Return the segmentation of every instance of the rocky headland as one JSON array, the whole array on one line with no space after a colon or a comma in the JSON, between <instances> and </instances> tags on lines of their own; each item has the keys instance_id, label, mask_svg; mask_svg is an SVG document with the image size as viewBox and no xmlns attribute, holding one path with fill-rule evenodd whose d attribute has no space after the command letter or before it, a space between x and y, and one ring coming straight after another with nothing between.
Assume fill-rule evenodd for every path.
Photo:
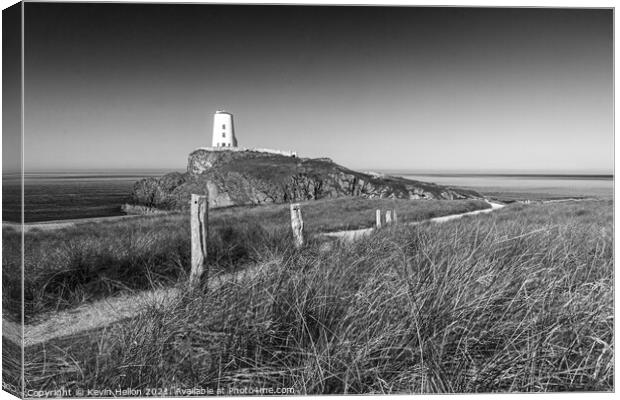
<instances>
[{"instance_id":1,"label":"rocky headland","mask_svg":"<svg viewBox=\"0 0 620 400\"><path fill-rule=\"evenodd\" d=\"M138 210L150 209L171 210L183 210L189 208L190 194L208 194L210 208L240 205L254 205L333 198L347 196L359 196L367 198L430 199L459 199L482 198L478 192L389 176L382 176L354 171L341 166L326 158L309 159L257 151L215 151L207 149L197 149L189 155L186 173L173 172L160 177L150 177L137 182L134 186L127 209Z\"/></svg>"}]
</instances>

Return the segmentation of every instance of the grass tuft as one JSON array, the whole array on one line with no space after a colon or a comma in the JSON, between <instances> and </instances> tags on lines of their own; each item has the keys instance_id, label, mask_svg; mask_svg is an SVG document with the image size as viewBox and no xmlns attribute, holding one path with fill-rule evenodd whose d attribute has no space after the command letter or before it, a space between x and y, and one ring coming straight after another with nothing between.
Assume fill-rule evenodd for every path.
<instances>
[{"instance_id":1,"label":"grass tuft","mask_svg":"<svg viewBox=\"0 0 620 400\"><path fill-rule=\"evenodd\" d=\"M442 224L427 224L386 229L351 244L336 242L328 247L316 240L297 250L275 233L264 240L255 253L239 254L240 258L251 258L246 254L262 254L244 274L220 275L222 283L166 304L156 304L135 318L81 338L61 339L27 349L27 387L48 388L67 387L210 387L290 387L303 394L350 393L450 393L524 391L613 391L613 277L612 202L588 202L508 207L497 212ZM45 366L45 378L34 373Z\"/></svg>"}]
</instances>

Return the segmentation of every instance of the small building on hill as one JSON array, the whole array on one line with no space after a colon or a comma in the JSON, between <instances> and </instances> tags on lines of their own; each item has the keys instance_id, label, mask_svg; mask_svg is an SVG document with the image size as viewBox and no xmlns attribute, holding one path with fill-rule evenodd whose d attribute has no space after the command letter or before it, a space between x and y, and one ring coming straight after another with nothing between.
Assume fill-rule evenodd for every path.
<instances>
[{"instance_id":1,"label":"small building on hill","mask_svg":"<svg viewBox=\"0 0 620 400\"><path fill-rule=\"evenodd\" d=\"M237 147L237 140L234 131L233 118L232 114L223 110L219 110L214 114L213 123L212 147L216 148L225 147Z\"/></svg>"},{"instance_id":2,"label":"small building on hill","mask_svg":"<svg viewBox=\"0 0 620 400\"><path fill-rule=\"evenodd\" d=\"M267 153L287 156L290 157L297 157L297 153L294 151L288 151L260 148L244 148L238 147L238 143L235 134L232 114L223 110L219 110L215 112L213 120L212 143L211 147L201 147L196 150L199 150L233 152L254 152Z\"/></svg>"}]
</instances>

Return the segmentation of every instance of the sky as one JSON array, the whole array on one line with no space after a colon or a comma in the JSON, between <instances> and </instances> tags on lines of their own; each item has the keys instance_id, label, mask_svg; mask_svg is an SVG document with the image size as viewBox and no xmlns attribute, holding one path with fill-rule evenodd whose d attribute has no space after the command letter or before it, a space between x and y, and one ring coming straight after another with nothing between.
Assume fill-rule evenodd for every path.
<instances>
[{"instance_id":1,"label":"sky","mask_svg":"<svg viewBox=\"0 0 620 400\"><path fill-rule=\"evenodd\" d=\"M3 10L2 15L2 130L2 160L3 172L14 173L21 170L21 99L21 10L19 5L14 5Z\"/></svg>"},{"instance_id":2,"label":"sky","mask_svg":"<svg viewBox=\"0 0 620 400\"><path fill-rule=\"evenodd\" d=\"M233 114L239 146L295 150L301 157L328 157L349 168L368 170L491 172L519 171L612 173L613 169L613 22L611 9L551 9L294 6L25 3L24 127L25 171L149 169L184 169L191 150L211 143L213 112L222 108Z\"/></svg>"}]
</instances>

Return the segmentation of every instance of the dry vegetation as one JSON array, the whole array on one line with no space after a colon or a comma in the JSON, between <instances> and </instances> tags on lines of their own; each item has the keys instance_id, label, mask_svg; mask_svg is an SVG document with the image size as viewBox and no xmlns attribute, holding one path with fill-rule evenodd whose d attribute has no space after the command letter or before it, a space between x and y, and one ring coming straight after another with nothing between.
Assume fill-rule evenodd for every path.
<instances>
[{"instance_id":1,"label":"dry vegetation","mask_svg":"<svg viewBox=\"0 0 620 400\"><path fill-rule=\"evenodd\" d=\"M587 202L524 206L512 205L494 213L441 224L427 224L383 230L352 244L334 242L330 247L313 239L301 249L293 249L289 235L275 233L257 243L243 262L258 265L254 274L245 274L242 282L232 279L210 291L205 290L186 296L171 305L154 305L139 316L99 331L34 346L26 350L26 384L28 388L67 388L232 387L293 387L299 393L416 393L513 391L613 390L613 254L612 201ZM257 235L228 224L231 238L245 235L238 243L255 242ZM163 237L154 241L151 248L162 246L168 253L173 245ZM142 236L132 231L123 234L133 235L136 246ZM159 218L157 226L167 226Z\"/></svg>"},{"instance_id":2,"label":"dry vegetation","mask_svg":"<svg viewBox=\"0 0 620 400\"><path fill-rule=\"evenodd\" d=\"M111 222L85 223L62 229L45 231L29 230L25 236L25 274L24 293L26 322L44 312L69 308L122 291L141 290L185 280L189 267L190 244L188 215L176 214L167 216L156 215ZM212 211L210 216L209 263L214 271L233 271L245 264L264 258L264 252L277 251L281 243L288 243L290 220L288 205L274 205L261 207L240 207ZM480 200L458 201L420 201L414 202L402 200L344 198L302 203L307 233L372 226L376 208L398 209L401 220L410 221L485 208L489 205ZM16 320L21 309L20 235L15 230L3 229L3 309Z\"/></svg>"}]
</instances>

